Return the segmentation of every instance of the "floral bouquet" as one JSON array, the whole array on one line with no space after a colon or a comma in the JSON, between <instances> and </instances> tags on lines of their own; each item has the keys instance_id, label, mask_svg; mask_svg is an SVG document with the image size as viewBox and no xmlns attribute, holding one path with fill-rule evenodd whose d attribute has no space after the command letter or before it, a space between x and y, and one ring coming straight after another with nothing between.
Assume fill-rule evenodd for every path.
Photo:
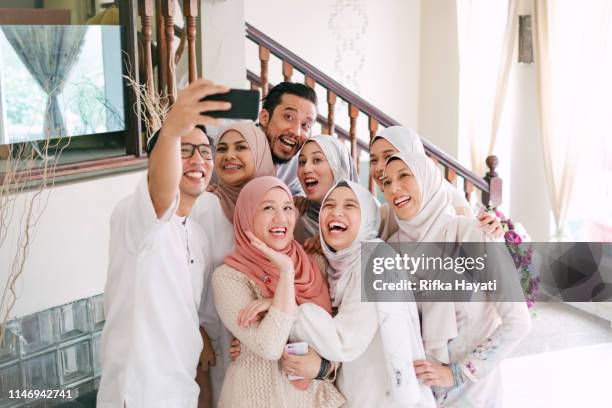
<instances>
[{"instance_id":1,"label":"floral bouquet","mask_svg":"<svg viewBox=\"0 0 612 408\"><path fill-rule=\"evenodd\" d=\"M520 274L520 279L521 285L525 294L528 308L531 309L535 305L537 296L539 293L540 280L539 276L534 276L533 269L532 249L524 243L531 241L528 234L520 224L515 224L502 213L498 210L494 210L495 214L499 219L505 232L504 236L506 244L513 260Z\"/></svg>"}]
</instances>

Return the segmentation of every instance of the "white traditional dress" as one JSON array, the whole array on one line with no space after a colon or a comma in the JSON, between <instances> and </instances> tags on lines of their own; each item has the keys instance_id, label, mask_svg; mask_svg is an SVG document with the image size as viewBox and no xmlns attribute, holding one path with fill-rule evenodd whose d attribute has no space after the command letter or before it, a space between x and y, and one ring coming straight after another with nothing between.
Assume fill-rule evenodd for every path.
<instances>
[{"instance_id":1,"label":"white traditional dress","mask_svg":"<svg viewBox=\"0 0 612 408\"><path fill-rule=\"evenodd\" d=\"M428 358L444 364L456 364L465 382L457 387L435 389L438 405L446 407L500 407L503 400L499 364L529 332L531 325L530 318L525 302L505 302L491 301L484 295L477 301L458 303L424 303L419 305L422 315L422 336ZM490 237L480 229L475 219L456 215L444 190L442 177L436 166L421 153L403 153L392 156L388 162L394 159L402 160L411 170L418 183L422 197L421 209L411 220L396 219L400 229L386 241L391 244L413 242L488 242ZM498 259L504 256L511 262L506 252L498 254Z\"/></svg>"},{"instance_id":2,"label":"white traditional dress","mask_svg":"<svg viewBox=\"0 0 612 408\"><path fill-rule=\"evenodd\" d=\"M377 204L369 192L359 184L341 180L336 186L348 186L353 190L360 204L361 220L357 237L350 247L336 252L325 243L321 234L322 247L329 264L327 271L333 305L338 310L333 319L324 309L312 304L302 304L292 331L292 338L306 341L322 356L331 361L342 362L336 381L338 388L347 400L345 407L434 407L435 403L430 388L419 383L416 378L412 362L417 359L424 359L425 355L421 339L418 315L415 303L369 303L361 301L361 242L383 243L375 239L379 222Z\"/></svg>"}]
</instances>

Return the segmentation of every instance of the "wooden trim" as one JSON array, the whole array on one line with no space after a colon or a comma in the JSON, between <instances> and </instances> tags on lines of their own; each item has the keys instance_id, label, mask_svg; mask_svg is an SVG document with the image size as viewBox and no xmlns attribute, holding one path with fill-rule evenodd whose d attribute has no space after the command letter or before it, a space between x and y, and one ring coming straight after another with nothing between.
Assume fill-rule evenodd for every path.
<instances>
[{"instance_id":1,"label":"wooden trim","mask_svg":"<svg viewBox=\"0 0 612 408\"><path fill-rule=\"evenodd\" d=\"M132 155L126 156L122 156L65 164L55 166L54 171L51 165L45 170L41 168L32 169L26 172L22 172L14 174L14 180L19 182L40 180L44 177L50 180L54 178L70 176L74 176L86 173L98 172L103 170L118 169L126 167L130 167L141 164L147 163L147 156L139 157ZM3 184L7 173L0 173L0 179Z\"/></svg>"},{"instance_id":2,"label":"wooden trim","mask_svg":"<svg viewBox=\"0 0 612 408\"><path fill-rule=\"evenodd\" d=\"M124 56L124 63L122 69L123 75L131 75L136 82L140 84L138 61L139 56L138 51L136 18L137 12L137 1L123 1L118 3L120 18L120 23L122 27L122 48L128 56ZM126 85L125 79L124 83L125 131L126 153L135 157L142 157L142 149L140 111L140 103L138 95L132 88Z\"/></svg>"}]
</instances>

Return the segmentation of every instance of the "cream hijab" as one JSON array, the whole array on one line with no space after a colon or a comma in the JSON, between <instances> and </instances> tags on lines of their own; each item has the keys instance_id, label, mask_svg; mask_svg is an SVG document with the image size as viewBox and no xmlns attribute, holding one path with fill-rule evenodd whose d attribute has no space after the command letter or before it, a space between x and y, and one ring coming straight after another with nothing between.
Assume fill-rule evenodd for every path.
<instances>
[{"instance_id":1,"label":"cream hijab","mask_svg":"<svg viewBox=\"0 0 612 408\"><path fill-rule=\"evenodd\" d=\"M425 151L420 136L414 130L404 126L392 126L381 130L372 140L373 144L378 138L382 138L391 144L401 153L407 153L411 152L418 153L425 155ZM443 183L444 189L450 197L451 204L455 208L463 207L470 208L470 205L462 192L449 182L443 178Z\"/></svg>"},{"instance_id":2,"label":"cream hijab","mask_svg":"<svg viewBox=\"0 0 612 408\"><path fill-rule=\"evenodd\" d=\"M387 386L393 399L400 405L432 407L436 404L430 389L417 380L412 361L426 358L420 333L420 325L415 302L407 302L376 302L377 320L387 374ZM354 286L356 282L362 282L353 275L362 273L361 266L362 252L371 248L362 248L362 242L379 243L384 244L382 240L376 238L380 221L378 205L371 193L360 184L341 179L327 194L323 201L323 204L337 187L349 187L357 198L360 208L360 226L356 237L349 247L335 252L325 241L320 231L320 239L323 252L328 262L327 272L333 307L340 307L339 313L351 313L351 308L344 310L341 305L344 300L350 303L355 296L359 296L361 288ZM362 324L367 315L354 315L354 325Z\"/></svg>"},{"instance_id":3,"label":"cream hijab","mask_svg":"<svg viewBox=\"0 0 612 408\"><path fill-rule=\"evenodd\" d=\"M371 241L381 241L376 238L380 221L378 206L374 198L369 191L359 184L345 179L341 179L329 190L324 199L323 204L327 200L330 194L338 187L347 187L351 189L355 195L360 206L360 213L361 217L359 230L355 239L349 247L338 251L333 250L324 240L322 232L319 231L320 240L323 253L327 260L329 265L327 269L328 281L330 285L330 290L332 301L332 306L336 307L340 304L347 286L351 273L360 273L355 271L360 266L361 258L361 246L362 242Z\"/></svg>"},{"instance_id":4,"label":"cream hijab","mask_svg":"<svg viewBox=\"0 0 612 408\"><path fill-rule=\"evenodd\" d=\"M328 161L335 183L343 179L353 182L359 182L357 169L348 149L338 138L327 135L318 135L307 140L302 148L308 143L317 143ZM319 226L319 219L320 203L309 201L309 205L307 210L303 219L303 227L309 236L314 236L318 234Z\"/></svg>"},{"instance_id":5,"label":"cream hijab","mask_svg":"<svg viewBox=\"0 0 612 408\"><path fill-rule=\"evenodd\" d=\"M484 242L488 240L486 234L476 226L473 219L457 216L443 187L443 179L438 169L432 161L422 154L413 152L396 154L387 159L387 165L394 160L401 160L410 168L418 184L422 197L421 205L418 213L411 220L402 220L392 213L400 229L387 242ZM449 340L457 336L457 326L454 302L422 302L421 307L423 316L422 329L422 336L426 352L441 363L449 363L448 349L447 345Z\"/></svg>"}]
</instances>

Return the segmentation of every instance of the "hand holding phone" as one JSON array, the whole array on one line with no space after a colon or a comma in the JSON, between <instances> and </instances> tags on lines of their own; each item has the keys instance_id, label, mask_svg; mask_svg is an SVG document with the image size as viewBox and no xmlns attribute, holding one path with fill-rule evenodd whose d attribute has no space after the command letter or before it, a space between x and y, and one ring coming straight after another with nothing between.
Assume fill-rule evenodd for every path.
<instances>
[{"instance_id":1,"label":"hand holding phone","mask_svg":"<svg viewBox=\"0 0 612 408\"><path fill-rule=\"evenodd\" d=\"M308 343L304 342L298 342L294 343L289 343L285 346L285 350L288 354L300 356L306 355L308 352ZM299 380L304 379L304 377L291 375L288 375L288 380L292 381L295 380Z\"/></svg>"}]
</instances>

